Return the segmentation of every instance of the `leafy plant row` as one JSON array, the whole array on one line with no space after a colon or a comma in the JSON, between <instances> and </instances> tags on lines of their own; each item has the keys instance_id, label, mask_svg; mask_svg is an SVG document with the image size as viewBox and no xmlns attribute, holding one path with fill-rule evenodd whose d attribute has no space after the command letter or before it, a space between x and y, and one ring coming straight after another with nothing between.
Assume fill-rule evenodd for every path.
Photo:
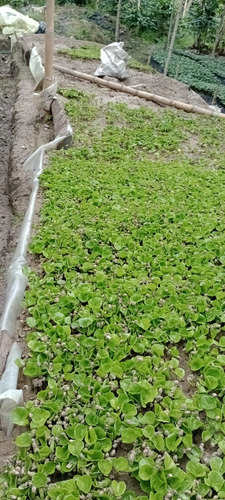
<instances>
[{"instance_id":1,"label":"leafy plant row","mask_svg":"<svg viewBox=\"0 0 225 500\"><path fill-rule=\"evenodd\" d=\"M206 67L213 73L217 76L222 77L220 78L225 78L225 73L224 60L220 58L219 59L211 56L207 55L198 54L192 51L188 50L177 49L176 48L175 53L182 56L187 57L196 61L200 63L204 66Z\"/></svg>"},{"instance_id":2,"label":"leafy plant row","mask_svg":"<svg viewBox=\"0 0 225 500\"><path fill-rule=\"evenodd\" d=\"M176 50L176 53L173 54L169 65L168 75L179 80L188 85L194 90L213 96L216 94L223 105L225 104L225 88L220 79L219 76L223 76L223 69L219 70L219 63L212 61L203 62L205 56L200 56L192 54L188 57L180 51ZM164 67L166 56L166 51L160 48L156 48L153 53L153 59Z\"/></svg>"},{"instance_id":3,"label":"leafy plant row","mask_svg":"<svg viewBox=\"0 0 225 500\"><path fill-rule=\"evenodd\" d=\"M112 105L105 109L96 105L93 98L74 90L63 90L63 95L68 98L66 108L76 131L74 148L53 154L50 166L41 177L44 199L40 224L30 249L39 259L39 273L28 269L29 283L24 305L27 309L27 341L30 353L22 371L41 386L36 398L14 411L13 421L27 429L15 439L18 449L14 462L6 467L1 476L0 496L5 499L108 500L190 500L225 498L225 373L225 339L223 330L225 322L225 253L224 232L225 172L220 167L223 163L224 122L216 120L191 120L179 117L171 112L156 113L144 108L130 110L124 105ZM199 158L194 165L187 155L182 154L182 145L193 134L203 146L211 145L212 158ZM216 168L208 168L214 160Z\"/></svg>"}]
</instances>

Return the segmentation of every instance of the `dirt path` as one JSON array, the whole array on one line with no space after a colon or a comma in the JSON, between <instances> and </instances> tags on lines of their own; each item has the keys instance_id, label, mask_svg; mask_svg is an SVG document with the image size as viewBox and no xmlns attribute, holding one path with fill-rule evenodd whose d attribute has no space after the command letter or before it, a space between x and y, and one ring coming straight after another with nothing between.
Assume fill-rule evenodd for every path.
<instances>
[{"instance_id":1,"label":"dirt path","mask_svg":"<svg viewBox=\"0 0 225 500\"><path fill-rule=\"evenodd\" d=\"M9 54L7 54L7 46L6 49L6 54L1 54L0 61L0 114L1 118L0 137L0 208L0 277L1 281L0 296L0 314L2 313L2 309L5 296L5 279L4 272L10 228L11 224L12 215L9 197L8 174L9 167L10 149L11 124L12 122L13 109L15 98L15 81L13 77Z\"/></svg>"}]
</instances>

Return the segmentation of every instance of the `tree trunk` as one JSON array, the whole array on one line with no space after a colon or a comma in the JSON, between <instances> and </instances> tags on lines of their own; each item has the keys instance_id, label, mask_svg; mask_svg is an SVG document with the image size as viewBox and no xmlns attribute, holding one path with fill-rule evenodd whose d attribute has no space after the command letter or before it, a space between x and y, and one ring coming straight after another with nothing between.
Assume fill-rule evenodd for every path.
<instances>
[{"instance_id":1,"label":"tree trunk","mask_svg":"<svg viewBox=\"0 0 225 500\"><path fill-rule=\"evenodd\" d=\"M173 24L174 7L174 0L173 0L172 4L172 8L171 12L170 21L169 30L167 40L166 48L166 52L168 52L169 46L170 43L172 30Z\"/></svg>"},{"instance_id":2,"label":"tree trunk","mask_svg":"<svg viewBox=\"0 0 225 500\"><path fill-rule=\"evenodd\" d=\"M140 25L140 20L139 16L141 5L141 0L137 0L138 16L137 31L137 33L139 33Z\"/></svg>"},{"instance_id":3,"label":"tree trunk","mask_svg":"<svg viewBox=\"0 0 225 500\"><path fill-rule=\"evenodd\" d=\"M119 40L120 24L121 10L122 0L118 0L117 13L116 23L115 40L117 43Z\"/></svg>"},{"instance_id":4,"label":"tree trunk","mask_svg":"<svg viewBox=\"0 0 225 500\"><path fill-rule=\"evenodd\" d=\"M183 19L185 17L187 8L187 4L188 0L185 0L184 5L182 17Z\"/></svg>"},{"instance_id":5,"label":"tree trunk","mask_svg":"<svg viewBox=\"0 0 225 500\"><path fill-rule=\"evenodd\" d=\"M176 37L180 19L182 14L183 5L183 1L185 0L180 0L176 17L173 31L169 47L167 58L165 63L164 74L166 76L168 72L169 63L171 58L174 45Z\"/></svg>"},{"instance_id":6,"label":"tree trunk","mask_svg":"<svg viewBox=\"0 0 225 500\"><path fill-rule=\"evenodd\" d=\"M225 28L225 6L224 4L224 9L221 16L220 24L217 31L215 40L212 52L212 56L215 57L215 54L219 44L223 36Z\"/></svg>"},{"instance_id":7,"label":"tree trunk","mask_svg":"<svg viewBox=\"0 0 225 500\"><path fill-rule=\"evenodd\" d=\"M187 3L186 12L185 10L185 15L187 15L190 9L193 2L193 0L189 0Z\"/></svg>"}]
</instances>

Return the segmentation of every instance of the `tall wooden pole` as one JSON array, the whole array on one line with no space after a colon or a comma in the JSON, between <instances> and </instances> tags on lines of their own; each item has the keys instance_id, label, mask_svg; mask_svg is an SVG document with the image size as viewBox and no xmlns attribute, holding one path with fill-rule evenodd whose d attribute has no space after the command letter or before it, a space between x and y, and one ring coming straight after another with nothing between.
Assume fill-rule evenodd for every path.
<instances>
[{"instance_id":1,"label":"tall wooden pole","mask_svg":"<svg viewBox=\"0 0 225 500\"><path fill-rule=\"evenodd\" d=\"M115 42L118 42L119 40L120 24L121 10L122 0L118 0L117 12L116 25L115 38Z\"/></svg>"},{"instance_id":2,"label":"tall wooden pole","mask_svg":"<svg viewBox=\"0 0 225 500\"><path fill-rule=\"evenodd\" d=\"M225 23L225 4L224 7L221 17L219 27L217 31L215 41L213 46L212 55L214 58L218 46L222 38L224 33Z\"/></svg>"},{"instance_id":3,"label":"tall wooden pole","mask_svg":"<svg viewBox=\"0 0 225 500\"><path fill-rule=\"evenodd\" d=\"M172 54L176 37L180 19L182 14L183 4L183 0L180 0L180 2L178 8L176 17L173 31L169 47L167 58L165 63L164 74L166 77L168 70L169 64Z\"/></svg>"},{"instance_id":4,"label":"tall wooden pole","mask_svg":"<svg viewBox=\"0 0 225 500\"><path fill-rule=\"evenodd\" d=\"M44 89L50 86L53 82L53 69L54 47L54 9L55 5L54 4L54 0L46 0L46 21L45 44L45 68L44 85Z\"/></svg>"},{"instance_id":5,"label":"tall wooden pole","mask_svg":"<svg viewBox=\"0 0 225 500\"><path fill-rule=\"evenodd\" d=\"M170 22L168 34L166 48L166 52L168 52L170 42L171 38L173 24L173 20L174 12L175 1L173 0L172 5L171 11Z\"/></svg>"},{"instance_id":6,"label":"tall wooden pole","mask_svg":"<svg viewBox=\"0 0 225 500\"><path fill-rule=\"evenodd\" d=\"M186 13L187 8L187 4L188 0L185 0L183 11L182 18L184 18Z\"/></svg>"}]
</instances>

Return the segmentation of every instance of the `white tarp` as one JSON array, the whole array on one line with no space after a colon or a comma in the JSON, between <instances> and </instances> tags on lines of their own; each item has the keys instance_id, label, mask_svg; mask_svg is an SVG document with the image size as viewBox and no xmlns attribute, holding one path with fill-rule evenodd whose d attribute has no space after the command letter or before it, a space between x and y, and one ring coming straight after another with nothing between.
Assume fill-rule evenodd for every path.
<instances>
[{"instance_id":1,"label":"white tarp","mask_svg":"<svg viewBox=\"0 0 225 500\"><path fill-rule=\"evenodd\" d=\"M16 364L16 360L21 358L22 350L20 346L14 341L9 355L4 373L0 381L0 418L2 427L6 431L7 435L11 434L13 428L13 424L10 419L11 412L17 405L23 403L23 393L22 389L17 389L17 384L19 368Z\"/></svg>"},{"instance_id":2,"label":"white tarp","mask_svg":"<svg viewBox=\"0 0 225 500\"><path fill-rule=\"evenodd\" d=\"M5 5L0 8L0 27L2 30L3 34L8 35L13 35L15 34L20 35L26 33L37 33L39 26L39 22L32 19L28 16L26 16L13 9L9 5Z\"/></svg>"},{"instance_id":3,"label":"white tarp","mask_svg":"<svg viewBox=\"0 0 225 500\"><path fill-rule=\"evenodd\" d=\"M32 75L35 81L36 85L36 88L43 80L45 72L42 64L42 60L40 55L38 54L37 49L36 47L33 47L31 51L30 59L29 63L29 67Z\"/></svg>"},{"instance_id":4,"label":"white tarp","mask_svg":"<svg viewBox=\"0 0 225 500\"><path fill-rule=\"evenodd\" d=\"M127 53L123 48L124 42L115 42L106 46L101 49L101 63L100 67L93 73L97 76L109 76L117 78L120 80L124 80L129 76L126 68L126 64L130 57Z\"/></svg>"}]
</instances>

